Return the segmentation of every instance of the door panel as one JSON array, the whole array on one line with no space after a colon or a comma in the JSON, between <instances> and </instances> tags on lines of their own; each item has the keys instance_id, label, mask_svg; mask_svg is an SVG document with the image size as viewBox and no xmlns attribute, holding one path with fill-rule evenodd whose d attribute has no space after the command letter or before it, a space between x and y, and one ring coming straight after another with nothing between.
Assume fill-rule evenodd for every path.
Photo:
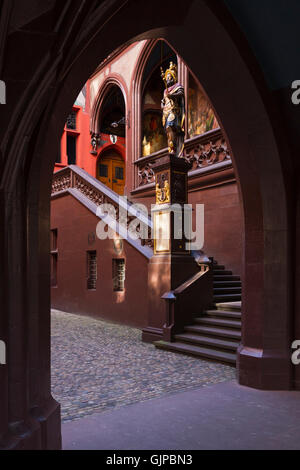
<instances>
[{"instance_id":1,"label":"door panel","mask_svg":"<svg viewBox=\"0 0 300 470\"><path fill-rule=\"evenodd\" d=\"M98 165L98 174L97 176L100 181L107 186L110 187L111 179L111 171L109 162L100 162Z\"/></svg>"},{"instance_id":2,"label":"door panel","mask_svg":"<svg viewBox=\"0 0 300 470\"><path fill-rule=\"evenodd\" d=\"M124 194L125 176L125 164L122 158L119 155L113 154L100 159L97 165L97 177L101 182L121 196Z\"/></svg>"},{"instance_id":3,"label":"door panel","mask_svg":"<svg viewBox=\"0 0 300 470\"><path fill-rule=\"evenodd\" d=\"M125 170L125 166L123 161L113 161L112 164L112 187L113 191L114 191L120 195L124 195L125 174L124 176Z\"/></svg>"}]
</instances>

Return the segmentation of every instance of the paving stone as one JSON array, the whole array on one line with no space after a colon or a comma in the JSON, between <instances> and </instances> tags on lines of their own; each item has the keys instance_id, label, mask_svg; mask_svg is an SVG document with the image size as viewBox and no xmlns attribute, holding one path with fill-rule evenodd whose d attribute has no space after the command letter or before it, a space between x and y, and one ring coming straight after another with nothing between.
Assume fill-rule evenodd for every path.
<instances>
[{"instance_id":1,"label":"paving stone","mask_svg":"<svg viewBox=\"0 0 300 470\"><path fill-rule=\"evenodd\" d=\"M53 310L51 315L52 333L52 393L55 399L61 403L63 421L72 421L91 414L126 405L168 395L173 393L231 380L235 378L236 370L229 366L157 349L151 344L141 342L141 330L85 316L81 316Z\"/></svg>"}]
</instances>

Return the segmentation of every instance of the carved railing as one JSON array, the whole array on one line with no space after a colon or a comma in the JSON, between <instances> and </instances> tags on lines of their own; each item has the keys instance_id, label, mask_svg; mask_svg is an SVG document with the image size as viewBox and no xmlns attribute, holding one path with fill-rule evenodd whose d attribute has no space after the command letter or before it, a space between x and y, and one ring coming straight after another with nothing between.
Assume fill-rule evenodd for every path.
<instances>
[{"instance_id":1,"label":"carved railing","mask_svg":"<svg viewBox=\"0 0 300 470\"><path fill-rule=\"evenodd\" d=\"M51 194L53 197L53 195L66 190L71 187L71 171L69 167L67 167L61 170L60 170L54 174L52 181L52 189Z\"/></svg>"},{"instance_id":2,"label":"carved railing","mask_svg":"<svg viewBox=\"0 0 300 470\"><path fill-rule=\"evenodd\" d=\"M174 335L184 332L184 327L192 323L196 313L199 315L204 310L210 307L213 302L213 272L211 268L211 262L207 257L198 263L200 270L194 275L174 290L166 293L162 297L166 304L166 321L163 330L163 340L169 342L174 340Z\"/></svg>"},{"instance_id":3,"label":"carved railing","mask_svg":"<svg viewBox=\"0 0 300 470\"><path fill-rule=\"evenodd\" d=\"M221 129L215 129L204 134L185 141L185 158L193 164L191 171L218 164L225 161L231 161L231 157L227 145L225 138L222 133ZM154 183L154 174L152 167L156 160L161 157L167 155L167 148L148 156L138 159L135 163L138 170L138 187Z\"/></svg>"},{"instance_id":4,"label":"carved railing","mask_svg":"<svg viewBox=\"0 0 300 470\"><path fill-rule=\"evenodd\" d=\"M140 241L141 246L146 246L153 249L153 241L151 236L152 230L152 223L150 218L129 201L119 196L98 180L92 177L85 171L74 165L70 165L54 174L52 182L52 197L56 197L63 194L66 191L70 191L75 190L85 197L96 206L104 204L110 204L114 209L114 215L119 225L127 230L130 236L130 223L138 218L143 226L143 230L148 232L148 238L142 239Z\"/></svg>"}]
</instances>

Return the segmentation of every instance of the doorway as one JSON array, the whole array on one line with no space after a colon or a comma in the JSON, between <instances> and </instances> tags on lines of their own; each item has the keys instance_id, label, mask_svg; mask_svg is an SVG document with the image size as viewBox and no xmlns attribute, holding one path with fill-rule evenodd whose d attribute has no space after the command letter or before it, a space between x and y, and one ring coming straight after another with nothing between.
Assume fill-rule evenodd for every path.
<instances>
[{"instance_id":1,"label":"doorway","mask_svg":"<svg viewBox=\"0 0 300 470\"><path fill-rule=\"evenodd\" d=\"M115 192L120 195L124 195L125 173L125 164L123 158L119 154L114 151L111 151L100 157L97 164L97 179Z\"/></svg>"}]
</instances>

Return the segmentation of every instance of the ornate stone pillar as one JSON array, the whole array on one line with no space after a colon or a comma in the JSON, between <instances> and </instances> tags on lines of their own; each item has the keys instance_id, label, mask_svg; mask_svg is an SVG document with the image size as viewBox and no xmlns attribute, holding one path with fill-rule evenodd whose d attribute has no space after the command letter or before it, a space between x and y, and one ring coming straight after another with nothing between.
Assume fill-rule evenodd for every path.
<instances>
[{"instance_id":1,"label":"ornate stone pillar","mask_svg":"<svg viewBox=\"0 0 300 470\"><path fill-rule=\"evenodd\" d=\"M155 173L156 195L156 203L152 208L153 233L154 241L154 255L149 262L148 275L148 296L149 300L148 325L143 331L143 340L149 342L162 339L165 316L165 303L161 298L163 294L178 287L183 282L193 275L197 270L197 264L191 255L185 238L183 208L188 201L187 184L187 176L190 166L184 159L169 154L159 159L152 167Z\"/></svg>"}]
</instances>

